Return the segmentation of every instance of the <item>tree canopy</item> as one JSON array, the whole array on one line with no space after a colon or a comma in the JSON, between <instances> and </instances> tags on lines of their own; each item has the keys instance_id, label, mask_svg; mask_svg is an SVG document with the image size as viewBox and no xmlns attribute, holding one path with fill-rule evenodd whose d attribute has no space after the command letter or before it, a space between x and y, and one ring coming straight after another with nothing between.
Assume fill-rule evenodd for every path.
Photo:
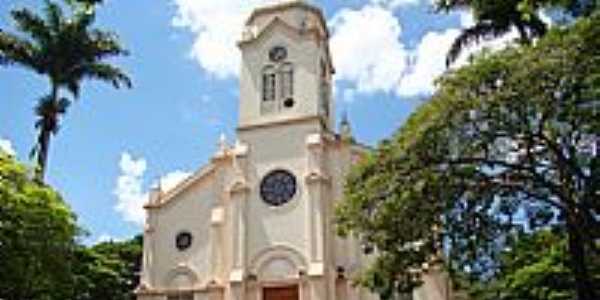
<instances>
[{"instance_id":1,"label":"tree canopy","mask_svg":"<svg viewBox=\"0 0 600 300\"><path fill-rule=\"evenodd\" d=\"M600 237L600 152L598 148L600 128L600 38L600 16L594 15L565 28L555 28L534 44L510 48L498 53L488 53L476 58L471 65L449 72L438 81L439 88L431 100L418 109L392 139L384 142L350 174L344 200L338 208L337 219L341 234L354 234L365 244L365 248L377 250L375 261L360 279L362 283L375 289L407 291L420 283L420 275L427 271L422 267L441 257L441 251L446 251L448 268L463 271L477 278L490 278L499 272L498 258L503 247L522 232L531 232L551 226L562 226L568 237L569 270L575 277L575 289L580 300L595 300L588 269L585 263L587 256L599 253L594 241Z\"/></svg>"},{"instance_id":2,"label":"tree canopy","mask_svg":"<svg viewBox=\"0 0 600 300\"><path fill-rule=\"evenodd\" d=\"M84 232L77 224L75 215L59 194L53 189L34 180L34 171L20 163L0 150L0 271L0 299L13 300L31 299L48 300L90 300L94 299L115 300L135 300L133 292L139 281L139 275L142 252L142 236L120 242L104 242L90 247L82 245L77 242Z\"/></svg>"},{"instance_id":3,"label":"tree canopy","mask_svg":"<svg viewBox=\"0 0 600 300\"><path fill-rule=\"evenodd\" d=\"M141 271L142 243L142 237L139 235L132 239L124 241L113 241L103 242L92 247L85 247L81 246L77 249L74 260L72 299L83 300L93 300L97 299L116 300L135 300L134 290L139 285L139 272Z\"/></svg>"},{"instance_id":4,"label":"tree canopy","mask_svg":"<svg viewBox=\"0 0 600 300\"><path fill-rule=\"evenodd\" d=\"M69 269L71 256L75 247L75 238L79 232L74 215L58 193L49 187L40 184L32 180L32 171L0 151L0 271L0 298L10 300L15 299L60 299L62 295L61 289L68 285L70 281Z\"/></svg>"}]
</instances>

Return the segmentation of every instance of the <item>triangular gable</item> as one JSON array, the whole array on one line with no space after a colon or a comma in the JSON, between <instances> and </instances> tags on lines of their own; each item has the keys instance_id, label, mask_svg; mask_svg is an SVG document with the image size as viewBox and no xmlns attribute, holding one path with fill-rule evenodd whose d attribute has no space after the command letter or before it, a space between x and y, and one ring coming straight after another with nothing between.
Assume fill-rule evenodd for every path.
<instances>
[{"instance_id":1,"label":"triangular gable","mask_svg":"<svg viewBox=\"0 0 600 300\"><path fill-rule=\"evenodd\" d=\"M205 179L216 170L216 165L210 162L209 164L201 168L193 174L185 179L179 183L173 188L168 191L164 194L160 196L158 203L147 203L143 208L148 209L160 208L166 205L171 202L175 199L177 195L181 194L186 191L190 188L196 183Z\"/></svg>"},{"instance_id":2,"label":"triangular gable","mask_svg":"<svg viewBox=\"0 0 600 300\"><path fill-rule=\"evenodd\" d=\"M238 42L238 45L242 46L248 44L254 43L256 41L260 40L269 33L273 32L274 28L281 26L281 27L295 39L297 40L301 39L302 34L301 30L290 25L279 17L274 17L256 36L250 39ZM316 42L318 39L318 31L315 29L306 29L305 33L313 34Z\"/></svg>"},{"instance_id":3,"label":"triangular gable","mask_svg":"<svg viewBox=\"0 0 600 300\"><path fill-rule=\"evenodd\" d=\"M247 20L245 25L250 25L254 20L254 19L260 15L273 13L279 11L285 10L289 8L295 7L299 7L305 9L314 13L316 13L322 24L328 24L327 23L323 15L322 11L318 8L308 4L303 1L294 1L286 3L282 3L255 9ZM325 33L329 38L329 32L327 27L328 26L324 25Z\"/></svg>"},{"instance_id":4,"label":"triangular gable","mask_svg":"<svg viewBox=\"0 0 600 300\"><path fill-rule=\"evenodd\" d=\"M238 46L242 47L246 45L251 44L261 39L269 33L273 31L277 26L282 26L289 34L290 32L291 37L297 40L300 40L303 34L312 34L314 39L317 44L320 40L320 34L319 30L315 28L310 28L303 31L295 27L290 25L279 17L274 17L255 37L246 40L242 40L238 42ZM335 74L335 69L331 57L330 49L326 46L326 54L328 58L330 70Z\"/></svg>"}]
</instances>

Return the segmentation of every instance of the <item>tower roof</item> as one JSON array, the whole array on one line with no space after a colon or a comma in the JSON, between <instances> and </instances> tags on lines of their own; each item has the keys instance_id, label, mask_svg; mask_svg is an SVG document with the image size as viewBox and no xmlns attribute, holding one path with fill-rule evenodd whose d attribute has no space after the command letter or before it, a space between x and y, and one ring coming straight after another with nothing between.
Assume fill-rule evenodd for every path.
<instances>
[{"instance_id":1,"label":"tower roof","mask_svg":"<svg viewBox=\"0 0 600 300\"><path fill-rule=\"evenodd\" d=\"M329 33L323 13L321 9L302 0L295 0L291 1L287 1L280 3L273 4L257 8L253 11L246 21L246 25L250 25L254 21L256 17L266 14L270 14L296 7L302 8L312 12L316 14L322 23L324 28L326 32L326 36L329 37Z\"/></svg>"}]
</instances>

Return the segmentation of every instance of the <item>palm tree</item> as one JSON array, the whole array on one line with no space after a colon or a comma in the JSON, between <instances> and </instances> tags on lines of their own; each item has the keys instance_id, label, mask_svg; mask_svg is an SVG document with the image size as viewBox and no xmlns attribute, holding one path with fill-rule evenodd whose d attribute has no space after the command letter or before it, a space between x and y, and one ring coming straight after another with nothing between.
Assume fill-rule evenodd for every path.
<instances>
[{"instance_id":1,"label":"palm tree","mask_svg":"<svg viewBox=\"0 0 600 300\"><path fill-rule=\"evenodd\" d=\"M13 10L11 14L21 35L13 34L0 30L0 64L14 64L31 70L48 78L50 87L50 93L40 98L35 109L37 120L35 125L38 131L37 141L31 152L31 158L35 157L38 165L38 180L43 181L47 163L51 136L57 133L61 116L65 114L73 99L79 99L81 82L85 79L94 79L110 83L116 88L123 86L131 88L131 81L127 75L117 67L104 62L107 58L128 54L119 43L117 36L113 33L90 28L95 19L95 12L92 6L71 6L71 16L65 16L59 4L46 0L44 14L40 16L25 8ZM65 88L72 97L72 100L60 94Z\"/></svg>"},{"instance_id":2,"label":"palm tree","mask_svg":"<svg viewBox=\"0 0 600 300\"><path fill-rule=\"evenodd\" d=\"M467 46L480 41L499 37L509 32L515 27L519 34L519 41L526 44L531 42L531 40L546 33L547 26L536 13L539 8L543 5L545 1L533 1L529 3L535 7L525 7L525 0L437 0L435 8L439 11L447 11L459 9L469 9L472 11L475 21L474 25L463 30L454 41L446 57L446 64L451 65L458 57Z\"/></svg>"}]
</instances>

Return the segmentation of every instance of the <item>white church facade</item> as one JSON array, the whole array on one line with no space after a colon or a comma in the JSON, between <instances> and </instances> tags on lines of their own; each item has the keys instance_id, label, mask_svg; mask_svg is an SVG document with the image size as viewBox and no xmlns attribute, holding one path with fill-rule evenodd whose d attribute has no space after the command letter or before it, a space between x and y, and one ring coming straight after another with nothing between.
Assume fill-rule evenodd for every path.
<instances>
[{"instance_id":1,"label":"white church facade","mask_svg":"<svg viewBox=\"0 0 600 300\"><path fill-rule=\"evenodd\" d=\"M223 140L209 163L173 189L165 192L154 188L146 205L147 217L145 225L141 282L136 292L139 300L334 300L338 299L359 300L379 299L366 290L353 286L351 279L365 263L358 241L336 237L333 221L334 204L342 198L344 178L354 163L369 150L353 142L348 124L343 121L338 134L334 131L334 104L331 95L334 70L328 44L329 34L322 11L299 0L256 9L248 19L242 38L238 43L242 56L240 81L239 118L236 141L230 144Z\"/></svg>"}]
</instances>

